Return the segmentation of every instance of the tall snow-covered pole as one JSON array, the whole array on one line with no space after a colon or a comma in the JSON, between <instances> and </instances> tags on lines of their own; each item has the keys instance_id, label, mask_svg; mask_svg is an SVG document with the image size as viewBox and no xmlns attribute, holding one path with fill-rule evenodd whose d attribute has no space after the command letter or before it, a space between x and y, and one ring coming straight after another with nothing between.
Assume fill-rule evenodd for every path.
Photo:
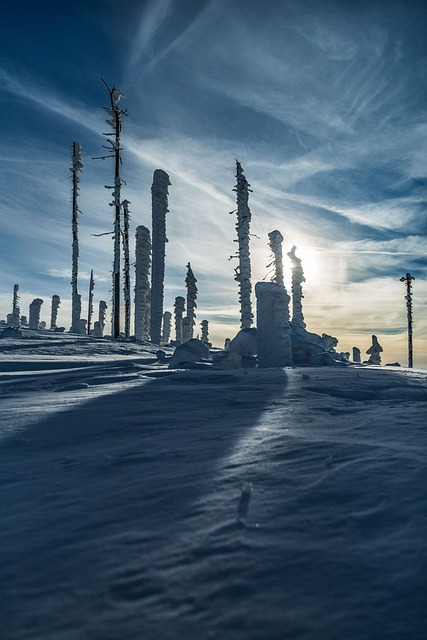
<instances>
[{"instance_id":1,"label":"tall snow-covered pole","mask_svg":"<svg viewBox=\"0 0 427 640\"><path fill-rule=\"evenodd\" d=\"M94 283L93 270L91 270L90 277L89 285L88 304L88 310L87 331L88 335L90 334L93 311L93 297Z\"/></svg>"},{"instance_id":2,"label":"tall snow-covered pole","mask_svg":"<svg viewBox=\"0 0 427 640\"><path fill-rule=\"evenodd\" d=\"M120 301L121 297L120 284L120 262L121 240L121 191L122 183L120 169L122 163L121 154L121 141L122 115L128 115L127 111L122 110L118 104L121 98L126 96L117 88L113 86L111 89L103 79L103 81L110 97L110 107L105 107L108 115L107 123L113 131L102 135L113 137L107 139L109 146L103 145L110 153L95 159L99 159L114 158L114 185L105 187L112 189L113 200L109 205L115 208L114 231L114 252L112 282L112 336L118 338L120 334Z\"/></svg>"},{"instance_id":3,"label":"tall snow-covered pole","mask_svg":"<svg viewBox=\"0 0 427 640\"><path fill-rule=\"evenodd\" d=\"M237 195L237 222L236 226L238 242L238 251L239 265L236 269L235 279L239 284L239 293L241 320L241 328L243 329L252 327L253 317L251 302L251 269L249 245L249 241L251 213L248 203L249 191L250 186L245 177L240 163L236 159L236 173L237 183L234 189Z\"/></svg>"},{"instance_id":4,"label":"tall snow-covered pole","mask_svg":"<svg viewBox=\"0 0 427 640\"><path fill-rule=\"evenodd\" d=\"M167 241L166 234L166 214L168 211L168 187L170 183L168 174L162 170L158 169L154 171L152 189L152 262L151 285L151 306L150 333L151 343L160 344L163 312L164 284L165 264L165 245Z\"/></svg>"},{"instance_id":5,"label":"tall snow-covered pole","mask_svg":"<svg viewBox=\"0 0 427 640\"><path fill-rule=\"evenodd\" d=\"M130 218L129 207L130 202L127 200L123 200L123 241L124 263L124 283L123 287L124 293L125 319L125 337L130 337L131 304L130 281L130 268L129 245L129 222Z\"/></svg>"},{"instance_id":6,"label":"tall snow-covered pole","mask_svg":"<svg viewBox=\"0 0 427 640\"><path fill-rule=\"evenodd\" d=\"M409 272L403 277L399 280L406 283L406 297L405 295L407 310L408 334L408 367L413 369L413 328L412 321L413 323L412 314L412 280L416 280Z\"/></svg>"},{"instance_id":7,"label":"tall snow-covered pole","mask_svg":"<svg viewBox=\"0 0 427 640\"><path fill-rule=\"evenodd\" d=\"M149 278L151 263L151 241L149 229L142 225L136 227L135 275L135 312L134 316L135 336L137 340L150 340L150 283Z\"/></svg>"},{"instance_id":8,"label":"tall snow-covered pole","mask_svg":"<svg viewBox=\"0 0 427 640\"><path fill-rule=\"evenodd\" d=\"M71 163L72 183L72 278L71 282L72 286L72 310L71 331L79 334L80 328L81 302L81 297L78 293L78 267L79 253L78 230L78 198L79 190L78 186L80 181L79 173L83 170L82 155L82 146L77 142L73 142L72 147Z\"/></svg>"}]
</instances>

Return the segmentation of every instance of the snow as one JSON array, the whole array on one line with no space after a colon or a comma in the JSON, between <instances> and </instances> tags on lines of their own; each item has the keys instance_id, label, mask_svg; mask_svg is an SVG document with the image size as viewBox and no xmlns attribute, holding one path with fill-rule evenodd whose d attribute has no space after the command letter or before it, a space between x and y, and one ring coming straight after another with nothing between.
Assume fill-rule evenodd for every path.
<instances>
[{"instance_id":1,"label":"snow","mask_svg":"<svg viewBox=\"0 0 427 640\"><path fill-rule=\"evenodd\" d=\"M1 640L116 640L122 638L223 640L422 640L426 626L426 541L427 525L426 430L427 371L369 366L218 370L206 364L202 370L172 370L155 356L156 345L24 330L25 339L0 339L1 513L0 546Z\"/></svg>"}]
</instances>

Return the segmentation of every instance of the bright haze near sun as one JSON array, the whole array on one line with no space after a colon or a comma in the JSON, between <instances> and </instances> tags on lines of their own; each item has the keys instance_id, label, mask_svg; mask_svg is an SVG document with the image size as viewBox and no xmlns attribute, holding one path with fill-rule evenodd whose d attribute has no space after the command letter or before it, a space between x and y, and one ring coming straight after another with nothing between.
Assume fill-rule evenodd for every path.
<instances>
[{"instance_id":1,"label":"bright haze near sun","mask_svg":"<svg viewBox=\"0 0 427 640\"><path fill-rule=\"evenodd\" d=\"M239 0L61 1L19 1L2 5L0 75L2 99L2 157L0 260L0 317L11 312L13 285L19 283L21 314L28 314L28 305L35 296L44 299L41 318L48 321L52 294L62 297L57 323L69 329L71 318L71 210L70 145L77 140L84 150L79 202L80 274L79 285L85 317L90 270L95 270L95 310L101 298L111 305L112 236L113 223L114 209L109 206L114 162L91 159L104 153L108 96L101 78L124 93L120 106L130 114L123 121L123 197L130 201L132 246L137 225L151 226L151 186L154 169L161 168L170 175L164 310L173 311L174 297L185 294L186 263L190 262L198 283L197 331L203 318L210 321L210 338L217 347L239 330L238 291L234 280L235 226L235 158L241 162L250 185L252 281L270 279L268 233L276 228L284 235L285 283L290 292L290 267L286 254L295 244L305 272L304 313L308 330L337 336L341 352L358 345L364 355L375 333L384 348L384 362L406 362L406 324L405 289L399 279L409 271L414 277L414 366L427 367L426 260L427 89L425 84L427 11L423 2L400 0L344 2Z\"/></svg>"}]
</instances>

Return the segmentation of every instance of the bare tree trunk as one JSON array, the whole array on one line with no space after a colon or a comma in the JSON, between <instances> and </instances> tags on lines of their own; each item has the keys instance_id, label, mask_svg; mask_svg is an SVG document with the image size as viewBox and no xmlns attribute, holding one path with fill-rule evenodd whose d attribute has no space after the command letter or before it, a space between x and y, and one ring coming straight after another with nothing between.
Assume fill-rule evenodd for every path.
<instances>
[{"instance_id":1,"label":"bare tree trunk","mask_svg":"<svg viewBox=\"0 0 427 640\"><path fill-rule=\"evenodd\" d=\"M162 170L158 169L154 171L152 190L152 267L151 290L151 311L150 334L151 341L155 344L160 344L163 309L164 285L165 263L166 225L166 214L168 211L168 187L170 183L168 174Z\"/></svg>"},{"instance_id":2,"label":"bare tree trunk","mask_svg":"<svg viewBox=\"0 0 427 640\"><path fill-rule=\"evenodd\" d=\"M238 251L239 265L236 271L235 279L239 284L239 297L241 312L241 328L243 329L252 327L253 317L251 302L251 269L249 245L249 240L251 213L248 203L249 191L249 184L245 177L240 163L236 160L236 173L237 183L235 189L237 196L237 222L236 226L238 241Z\"/></svg>"},{"instance_id":3,"label":"bare tree trunk","mask_svg":"<svg viewBox=\"0 0 427 640\"><path fill-rule=\"evenodd\" d=\"M408 335L408 367L413 369L413 331L412 308L412 280L416 280L410 273L406 273L406 275L399 280L402 282L406 282L406 296L405 296L407 308Z\"/></svg>"},{"instance_id":4,"label":"bare tree trunk","mask_svg":"<svg viewBox=\"0 0 427 640\"><path fill-rule=\"evenodd\" d=\"M105 186L112 189L113 201L109 204L115 209L114 232L114 252L112 282L112 336L118 338L120 334L120 300L121 296L120 285L120 262L121 240L121 192L122 182L120 172L120 167L122 162L121 155L121 139L122 115L128 115L126 111L122 110L118 104L121 97L125 97L120 90L115 87L110 88L104 80L110 99L110 107L105 109L110 117L105 121L112 129L114 139L107 139L109 146L102 145L109 151L110 154L96 159L114 158L114 186ZM110 136L112 133L104 133L105 136Z\"/></svg>"},{"instance_id":5,"label":"bare tree trunk","mask_svg":"<svg viewBox=\"0 0 427 640\"><path fill-rule=\"evenodd\" d=\"M79 334L80 328L81 298L78 292L78 267L79 253L78 230L78 196L79 190L78 186L80 181L79 174L83 169L82 156L82 148L79 143L73 141L72 150L71 166L72 180L72 282L72 308L71 331Z\"/></svg>"},{"instance_id":6,"label":"bare tree trunk","mask_svg":"<svg viewBox=\"0 0 427 640\"><path fill-rule=\"evenodd\" d=\"M129 246L129 222L130 218L129 207L130 202L127 200L123 200L123 242L124 264L124 284L123 288L124 292L125 320L125 337L130 337L131 306L130 281L130 269Z\"/></svg>"}]
</instances>

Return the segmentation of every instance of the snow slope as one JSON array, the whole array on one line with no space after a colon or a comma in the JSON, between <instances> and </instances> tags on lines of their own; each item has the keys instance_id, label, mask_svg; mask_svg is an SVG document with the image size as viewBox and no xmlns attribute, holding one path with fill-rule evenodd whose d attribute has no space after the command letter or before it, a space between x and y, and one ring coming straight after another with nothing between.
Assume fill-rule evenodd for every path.
<instances>
[{"instance_id":1,"label":"snow slope","mask_svg":"<svg viewBox=\"0 0 427 640\"><path fill-rule=\"evenodd\" d=\"M149 345L31 332L24 340L0 339L1 451L0 608L1 640L115 640L119 638L158 640L362 640L420 640L425 638L427 602L426 545L427 521L426 427L427 407L427 371L380 367L307 368L173 371L156 361L155 349Z\"/></svg>"}]
</instances>

